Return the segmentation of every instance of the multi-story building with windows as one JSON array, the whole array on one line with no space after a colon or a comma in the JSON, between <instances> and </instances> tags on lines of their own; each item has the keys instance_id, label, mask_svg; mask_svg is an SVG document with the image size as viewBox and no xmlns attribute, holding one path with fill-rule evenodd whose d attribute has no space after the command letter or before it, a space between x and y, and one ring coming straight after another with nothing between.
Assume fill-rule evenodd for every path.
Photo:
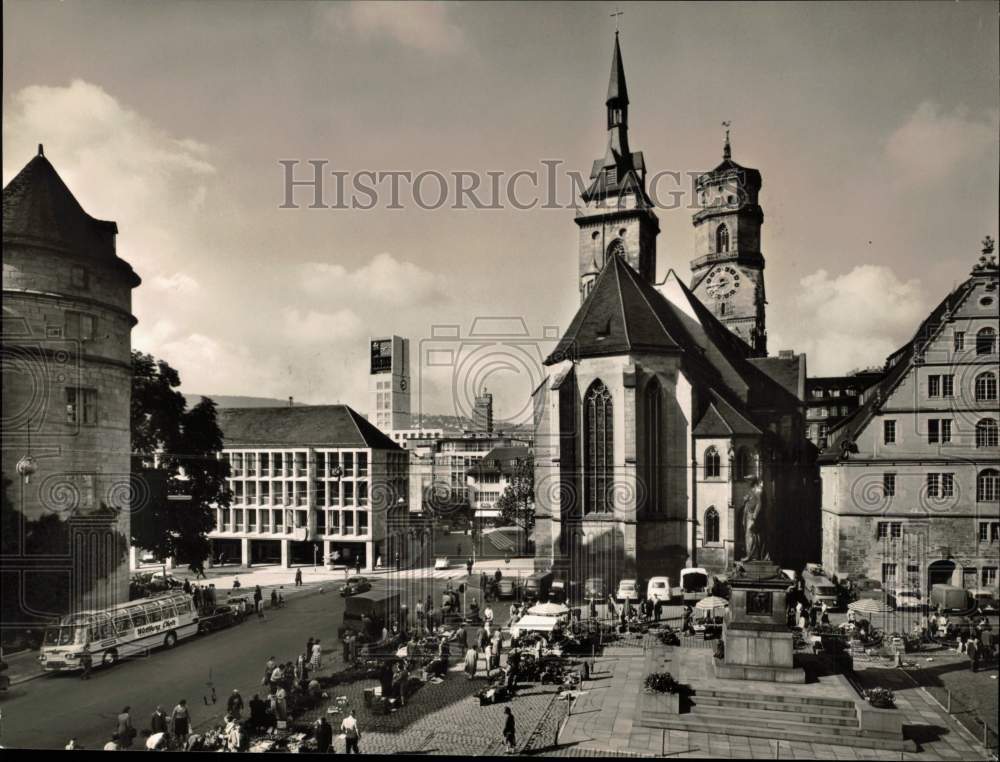
<instances>
[{"instance_id":1,"label":"multi-story building with windows","mask_svg":"<svg viewBox=\"0 0 1000 762\"><path fill-rule=\"evenodd\" d=\"M885 375L855 414L831 431L828 449L820 456L822 483L823 563L832 573L865 575L893 585L915 585L925 594L935 582L996 590L1000 533L1000 471L998 380L998 271L991 238L986 240L983 254L966 281L951 292L920 325L911 341L887 358Z\"/></svg>"},{"instance_id":2,"label":"multi-story building with windows","mask_svg":"<svg viewBox=\"0 0 1000 762\"><path fill-rule=\"evenodd\" d=\"M882 371L858 371L845 376L808 378L806 382L806 436L820 451L826 448L829 431L838 425L864 403L866 390L871 389L884 375Z\"/></svg>"},{"instance_id":3,"label":"multi-story building with windows","mask_svg":"<svg viewBox=\"0 0 1000 762\"><path fill-rule=\"evenodd\" d=\"M353 566L359 557L367 569L381 556L385 559L396 557L396 531L404 529L408 495L407 453L346 404L300 407L223 409L219 414L224 440L223 456L230 464L229 485L232 495L230 508L217 508L216 528L211 534L214 555L240 559L244 565L275 561L287 566L331 559Z\"/></svg>"},{"instance_id":4,"label":"multi-story building with windows","mask_svg":"<svg viewBox=\"0 0 1000 762\"><path fill-rule=\"evenodd\" d=\"M481 527L491 524L500 514L497 503L512 481L519 463L527 460L530 456L530 449L526 447L495 447L485 457L467 471L467 492L474 522Z\"/></svg>"},{"instance_id":5,"label":"multi-story building with windows","mask_svg":"<svg viewBox=\"0 0 1000 762\"><path fill-rule=\"evenodd\" d=\"M478 464L496 448L530 447L531 441L527 438L501 432L490 434L482 432L468 432L464 434L417 441L410 448L410 502L412 510L422 512L447 512L470 507L470 489L466 479L469 470Z\"/></svg>"}]
</instances>

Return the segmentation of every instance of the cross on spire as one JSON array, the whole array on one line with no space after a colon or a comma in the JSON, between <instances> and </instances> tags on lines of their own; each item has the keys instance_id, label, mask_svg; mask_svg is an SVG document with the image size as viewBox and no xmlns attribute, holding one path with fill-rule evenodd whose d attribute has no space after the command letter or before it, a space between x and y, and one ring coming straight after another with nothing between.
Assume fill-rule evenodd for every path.
<instances>
[{"instance_id":1,"label":"cross on spire","mask_svg":"<svg viewBox=\"0 0 1000 762\"><path fill-rule=\"evenodd\" d=\"M725 126L725 138L723 156L724 159L731 159L730 131L731 123L730 119L721 123L724 128Z\"/></svg>"},{"instance_id":2,"label":"cross on spire","mask_svg":"<svg viewBox=\"0 0 1000 762\"><path fill-rule=\"evenodd\" d=\"M616 28L616 35L619 31L619 25L620 17L624 15L624 13L616 4L616 9L614 13L609 14L611 18L615 18Z\"/></svg>"}]
</instances>

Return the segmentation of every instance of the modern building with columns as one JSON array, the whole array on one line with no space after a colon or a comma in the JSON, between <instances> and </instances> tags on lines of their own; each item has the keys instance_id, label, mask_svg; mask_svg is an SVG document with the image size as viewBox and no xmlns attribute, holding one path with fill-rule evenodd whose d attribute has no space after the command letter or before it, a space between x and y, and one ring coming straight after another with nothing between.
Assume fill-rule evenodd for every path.
<instances>
[{"instance_id":1,"label":"modern building with columns","mask_svg":"<svg viewBox=\"0 0 1000 762\"><path fill-rule=\"evenodd\" d=\"M211 534L213 561L222 554L228 562L238 559L245 566L261 563L279 563L283 566L320 563L333 558L333 563L355 565L359 558L364 569L371 569L377 558L388 564L400 552L405 553L405 543L397 544L396 533L404 530L408 496L408 453L346 404L296 407L223 409L218 412L225 442L222 456L230 463L231 506L217 509L216 528Z\"/></svg>"}]
</instances>

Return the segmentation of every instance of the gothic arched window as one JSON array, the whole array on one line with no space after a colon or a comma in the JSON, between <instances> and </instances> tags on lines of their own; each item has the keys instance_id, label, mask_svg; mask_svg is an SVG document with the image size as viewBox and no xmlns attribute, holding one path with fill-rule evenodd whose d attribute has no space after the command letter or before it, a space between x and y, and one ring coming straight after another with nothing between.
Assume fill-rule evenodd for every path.
<instances>
[{"instance_id":1,"label":"gothic arched window","mask_svg":"<svg viewBox=\"0 0 1000 762\"><path fill-rule=\"evenodd\" d=\"M645 392L645 407L646 477L647 504L652 512L659 512L661 508L660 498L661 476L661 447L662 413L661 403L662 387L657 379L653 378L647 385Z\"/></svg>"},{"instance_id":2,"label":"gothic arched window","mask_svg":"<svg viewBox=\"0 0 1000 762\"><path fill-rule=\"evenodd\" d=\"M728 228L725 224L721 224L717 229L716 234L716 252L721 253L728 252L730 240Z\"/></svg>"},{"instance_id":3,"label":"gothic arched window","mask_svg":"<svg viewBox=\"0 0 1000 762\"><path fill-rule=\"evenodd\" d=\"M615 238L609 245L607 251L607 259L610 260L615 255L625 257L626 253L626 249L623 241L619 238Z\"/></svg>"},{"instance_id":4,"label":"gothic arched window","mask_svg":"<svg viewBox=\"0 0 1000 762\"><path fill-rule=\"evenodd\" d=\"M705 543L718 543L720 535L720 520L718 511L712 506L706 511L704 521L704 539Z\"/></svg>"},{"instance_id":5,"label":"gothic arched window","mask_svg":"<svg viewBox=\"0 0 1000 762\"><path fill-rule=\"evenodd\" d=\"M984 372L976 377L975 382L975 399L978 401L992 401L997 400L998 393L997 380L995 373L991 372Z\"/></svg>"},{"instance_id":6,"label":"gothic arched window","mask_svg":"<svg viewBox=\"0 0 1000 762\"><path fill-rule=\"evenodd\" d=\"M977 477L977 502L991 502L1000 500L1000 472L995 469L986 469L979 473Z\"/></svg>"},{"instance_id":7,"label":"gothic arched window","mask_svg":"<svg viewBox=\"0 0 1000 762\"><path fill-rule=\"evenodd\" d=\"M996 420L989 418L979 420L976 425L976 448L982 448L997 447L1000 440L1000 432L998 432L998 425Z\"/></svg>"},{"instance_id":8,"label":"gothic arched window","mask_svg":"<svg viewBox=\"0 0 1000 762\"><path fill-rule=\"evenodd\" d=\"M721 472L721 460L718 450L713 446L705 450L704 459L704 474L705 478L716 478L720 476Z\"/></svg>"},{"instance_id":9,"label":"gothic arched window","mask_svg":"<svg viewBox=\"0 0 1000 762\"><path fill-rule=\"evenodd\" d=\"M611 395L607 387L599 380L595 380L587 391L584 402L584 471L585 511L589 513L606 513L612 511L611 488L613 481L613 404Z\"/></svg>"},{"instance_id":10,"label":"gothic arched window","mask_svg":"<svg viewBox=\"0 0 1000 762\"><path fill-rule=\"evenodd\" d=\"M976 335L976 355L991 354L996 353L996 334L993 328L986 327L978 331Z\"/></svg>"}]
</instances>

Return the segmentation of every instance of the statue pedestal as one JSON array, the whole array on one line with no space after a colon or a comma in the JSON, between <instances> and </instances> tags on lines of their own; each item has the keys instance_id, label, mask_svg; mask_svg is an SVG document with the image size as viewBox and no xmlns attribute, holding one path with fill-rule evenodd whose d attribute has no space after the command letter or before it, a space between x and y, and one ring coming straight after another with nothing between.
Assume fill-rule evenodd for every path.
<instances>
[{"instance_id":1,"label":"statue pedestal","mask_svg":"<svg viewBox=\"0 0 1000 762\"><path fill-rule=\"evenodd\" d=\"M758 680L777 682L804 683L806 678L804 670L794 664L793 634L786 625L786 595L790 582L780 576L780 570L770 561L743 562L743 572L733 576L730 580L731 591L730 612L731 617L724 630L724 660L714 662L716 676L723 679Z\"/></svg>"}]
</instances>

